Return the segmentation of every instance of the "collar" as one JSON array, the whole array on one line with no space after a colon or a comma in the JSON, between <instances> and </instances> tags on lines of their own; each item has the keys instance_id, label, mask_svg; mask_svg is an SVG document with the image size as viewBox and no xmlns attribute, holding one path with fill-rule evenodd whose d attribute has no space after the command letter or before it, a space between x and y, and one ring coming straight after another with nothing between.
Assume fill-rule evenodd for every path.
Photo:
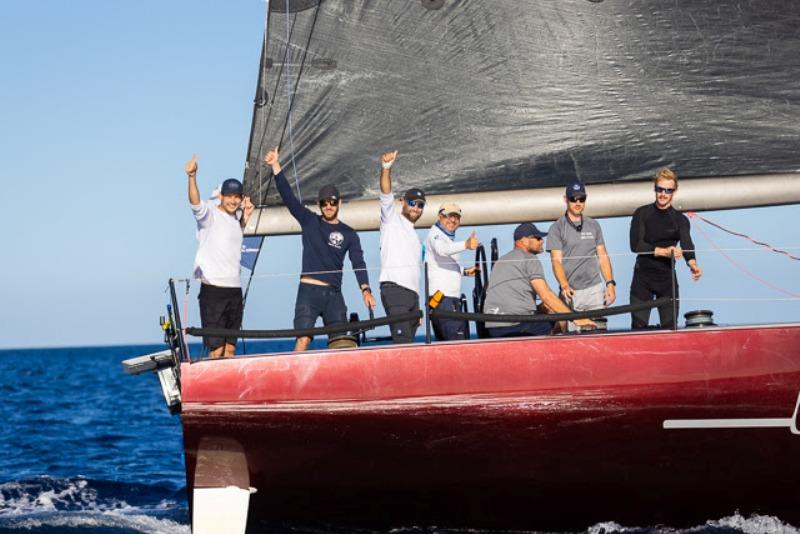
<instances>
[{"instance_id":1,"label":"collar","mask_svg":"<svg viewBox=\"0 0 800 534\"><path fill-rule=\"evenodd\" d=\"M455 232L452 233L448 231L437 221L435 224L436 228L437 227L446 235L452 240L455 240Z\"/></svg>"}]
</instances>

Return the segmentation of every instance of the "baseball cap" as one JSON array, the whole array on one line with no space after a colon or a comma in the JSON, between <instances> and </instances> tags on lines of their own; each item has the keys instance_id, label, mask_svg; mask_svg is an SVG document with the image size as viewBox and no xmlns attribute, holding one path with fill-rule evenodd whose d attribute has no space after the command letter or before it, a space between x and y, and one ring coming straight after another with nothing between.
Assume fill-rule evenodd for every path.
<instances>
[{"instance_id":1,"label":"baseball cap","mask_svg":"<svg viewBox=\"0 0 800 534\"><path fill-rule=\"evenodd\" d=\"M538 229L533 223L522 223L515 229L514 234L514 241L518 240L525 237L533 237L542 238L547 236L547 232L543 232Z\"/></svg>"},{"instance_id":2,"label":"baseball cap","mask_svg":"<svg viewBox=\"0 0 800 534\"><path fill-rule=\"evenodd\" d=\"M583 197L587 196L586 190L584 184L578 180L571 180L567 186L565 193L567 198Z\"/></svg>"},{"instance_id":3,"label":"baseball cap","mask_svg":"<svg viewBox=\"0 0 800 534\"><path fill-rule=\"evenodd\" d=\"M405 192L404 197L405 200L425 200L425 194L421 189L417 188L411 188Z\"/></svg>"},{"instance_id":4,"label":"baseball cap","mask_svg":"<svg viewBox=\"0 0 800 534\"><path fill-rule=\"evenodd\" d=\"M461 208L456 203L452 202L444 202L439 209L439 213L446 215L453 213L457 213L460 217L462 215Z\"/></svg>"},{"instance_id":5,"label":"baseball cap","mask_svg":"<svg viewBox=\"0 0 800 534\"><path fill-rule=\"evenodd\" d=\"M231 178L225 180L222 184L220 192L221 195L244 195L243 185L240 181L236 179Z\"/></svg>"},{"instance_id":6,"label":"baseball cap","mask_svg":"<svg viewBox=\"0 0 800 534\"><path fill-rule=\"evenodd\" d=\"M320 201L328 199L339 201L340 197L338 189L333 185L326 185L319 189L318 198L319 202Z\"/></svg>"}]
</instances>

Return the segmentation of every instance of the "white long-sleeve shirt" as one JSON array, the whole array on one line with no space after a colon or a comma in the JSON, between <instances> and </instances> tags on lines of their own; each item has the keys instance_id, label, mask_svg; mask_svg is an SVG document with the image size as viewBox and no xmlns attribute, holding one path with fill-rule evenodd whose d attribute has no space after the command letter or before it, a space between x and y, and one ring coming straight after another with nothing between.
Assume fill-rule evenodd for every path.
<instances>
[{"instance_id":1,"label":"white long-sleeve shirt","mask_svg":"<svg viewBox=\"0 0 800 534\"><path fill-rule=\"evenodd\" d=\"M243 239L242 229L239 220L234 216L221 211L213 201L206 201L196 205L191 205L197 224L197 236L199 243L194 265L194 275L204 283L220 287L241 287L241 269L240 264Z\"/></svg>"},{"instance_id":2,"label":"white long-sleeve shirt","mask_svg":"<svg viewBox=\"0 0 800 534\"><path fill-rule=\"evenodd\" d=\"M381 263L380 282L392 282L415 292L419 295L420 268L421 256L421 244L413 224L398 210L392 193L385 194L381 193L379 197L381 212L380 237L380 249Z\"/></svg>"},{"instance_id":3,"label":"white long-sleeve shirt","mask_svg":"<svg viewBox=\"0 0 800 534\"><path fill-rule=\"evenodd\" d=\"M438 289L447 297L459 298L461 294L461 287L462 271L459 262L459 253L467 249L464 241L454 241L435 224L429 232L425 242L430 294L433 295Z\"/></svg>"}]
</instances>

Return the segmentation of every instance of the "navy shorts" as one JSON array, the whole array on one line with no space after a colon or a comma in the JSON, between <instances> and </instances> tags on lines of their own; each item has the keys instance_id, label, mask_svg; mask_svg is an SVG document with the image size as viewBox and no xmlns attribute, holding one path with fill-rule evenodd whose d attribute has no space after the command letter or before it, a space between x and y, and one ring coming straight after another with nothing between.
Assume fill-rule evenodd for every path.
<instances>
[{"instance_id":1,"label":"navy shorts","mask_svg":"<svg viewBox=\"0 0 800 534\"><path fill-rule=\"evenodd\" d=\"M241 288L237 287L222 287L206 284L201 284L200 291L198 296L201 320L201 327L206 328L240 329L243 315L243 300ZM236 345L237 337L204 337L204 344L210 351L227 344Z\"/></svg>"},{"instance_id":2,"label":"navy shorts","mask_svg":"<svg viewBox=\"0 0 800 534\"><path fill-rule=\"evenodd\" d=\"M525 323L504 327L487 328L490 337L515 337L526 336L549 335L554 325L554 322L546 321L548 322Z\"/></svg>"},{"instance_id":3,"label":"navy shorts","mask_svg":"<svg viewBox=\"0 0 800 534\"><path fill-rule=\"evenodd\" d=\"M309 329L314 327L318 317L322 317L324 326L347 323L347 309L340 289L327 286L320 286L311 284L299 283L295 309L294 329Z\"/></svg>"}]
</instances>

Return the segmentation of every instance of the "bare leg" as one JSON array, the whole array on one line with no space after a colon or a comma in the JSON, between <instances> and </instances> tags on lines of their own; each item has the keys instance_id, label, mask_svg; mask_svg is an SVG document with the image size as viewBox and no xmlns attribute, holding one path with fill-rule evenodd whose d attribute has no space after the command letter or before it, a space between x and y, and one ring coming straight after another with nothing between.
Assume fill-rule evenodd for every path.
<instances>
[{"instance_id":1,"label":"bare leg","mask_svg":"<svg viewBox=\"0 0 800 534\"><path fill-rule=\"evenodd\" d=\"M236 348L235 344L226 343L225 346L224 356L227 357L234 357Z\"/></svg>"},{"instance_id":2,"label":"bare leg","mask_svg":"<svg viewBox=\"0 0 800 534\"><path fill-rule=\"evenodd\" d=\"M212 359L216 359L220 358L224 356L224 354L225 344L214 349L209 352L209 357Z\"/></svg>"},{"instance_id":3,"label":"bare leg","mask_svg":"<svg viewBox=\"0 0 800 534\"><path fill-rule=\"evenodd\" d=\"M295 351L303 351L307 350L309 346L311 341L311 337L300 337L296 339Z\"/></svg>"}]
</instances>

